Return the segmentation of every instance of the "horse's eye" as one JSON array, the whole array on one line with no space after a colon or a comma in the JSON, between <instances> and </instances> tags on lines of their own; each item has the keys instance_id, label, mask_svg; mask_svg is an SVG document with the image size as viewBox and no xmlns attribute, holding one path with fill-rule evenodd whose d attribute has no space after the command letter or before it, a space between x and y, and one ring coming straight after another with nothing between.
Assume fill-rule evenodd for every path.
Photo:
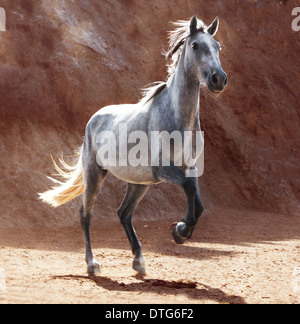
<instances>
[{"instance_id":1,"label":"horse's eye","mask_svg":"<svg viewBox=\"0 0 300 324\"><path fill-rule=\"evenodd\" d=\"M193 47L191 48L195 50L199 49L199 45L197 43L193 43L191 47Z\"/></svg>"}]
</instances>

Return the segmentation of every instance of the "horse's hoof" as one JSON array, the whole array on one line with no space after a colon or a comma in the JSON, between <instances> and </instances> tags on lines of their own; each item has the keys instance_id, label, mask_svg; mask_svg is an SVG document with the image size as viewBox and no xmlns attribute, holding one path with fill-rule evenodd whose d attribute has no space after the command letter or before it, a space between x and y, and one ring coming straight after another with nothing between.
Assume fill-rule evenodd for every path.
<instances>
[{"instance_id":1,"label":"horse's hoof","mask_svg":"<svg viewBox=\"0 0 300 324\"><path fill-rule=\"evenodd\" d=\"M133 269L138 272L139 275L144 276L146 273L146 266L144 261L141 257L140 259L134 259L133 264Z\"/></svg>"},{"instance_id":2,"label":"horse's hoof","mask_svg":"<svg viewBox=\"0 0 300 324\"><path fill-rule=\"evenodd\" d=\"M89 276L93 276L99 273L100 273L100 267L99 263L94 260L88 264L88 266L87 271Z\"/></svg>"},{"instance_id":3,"label":"horse's hoof","mask_svg":"<svg viewBox=\"0 0 300 324\"><path fill-rule=\"evenodd\" d=\"M186 224L182 222L181 222L174 226L172 233L174 239L176 243L181 245L185 243L188 239L188 237L185 237L180 234L180 233L186 226Z\"/></svg>"}]
</instances>

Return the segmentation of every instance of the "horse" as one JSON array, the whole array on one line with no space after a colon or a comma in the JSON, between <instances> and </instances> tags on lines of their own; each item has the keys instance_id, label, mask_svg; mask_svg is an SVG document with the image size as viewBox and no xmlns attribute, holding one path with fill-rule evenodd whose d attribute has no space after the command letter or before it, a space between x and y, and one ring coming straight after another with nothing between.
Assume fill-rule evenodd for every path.
<instances>
[{"instance_id":1,"label":"horse","mask_svg":"<svg viewBox=\"0 0 300 324\"><path fill-rule=\"evenodd\" d=\"M206 87L213 93L222 93L228 83L228 77L222 68L219 56L220 44L214 38L219 28L219 21L218 17L208 26L195 15L192 19L174 22L176 28L169 33L169 49L165 53L169 66L167 81L153 84L147 88L142 99L137 104L129 104L108 106L101 109L91 118L86 127L84 140L78 154L78 163L74 166L69 166L64 160L60 159L63 168L53 161L57 171L64 181L49 178L57 184L39 196L42 201L54 207L58 207L70 201L76 197L82 195L82 206L80 210L81 226L84 234L87 269L88 275L92 276L100 272L100 265L94 258L91 246L90 227L92 216L92 209L102 184L108 173L127 183L127 191L123 201L117 213L128 237L134 257L133 268L139 275L146 275L146 266L142 251L142 246L132 224L132 218L136 208L152 185L168 182L182 187L187 199L187 208L186 217L181 221L174 224L172 234L176 243L183 244L191 238L195 227L204 210L203 204L200 196L197 176L187 176L187 172L196 170L196 164L192 165L184 160L181 166L174 162L179 155L183 155L183 150L177 151L173 143L168 145L174 149L169 158L169 163L162 163L162 148L165 144L157 145L152 144L150 134L154 132L176 132L182 135L189 131L192 135L189 142L181 145L191 145L191 149L189 154L193 155L193 162L199 158L200 153L195 151L195 143L190 143L197 137L202 141L200 121L200 87ZM143 150L144 154L151 156L151 161L155 160L160 162L153 165L149 163L138 163L133 166L128 163L128 156L122 157L123 151L132 147L133 142L126 139L121 135L120 124L126 125L127 130L131 135L139 131L146 135L148 153ZM113 156L118 163L107 163L106 159L109 152L105 154L99 154L103 147L104 142L108 145L116 145ZM107 132L120 140L110 141L111 136L103 140Z\"/></svg>"}]
</instances>

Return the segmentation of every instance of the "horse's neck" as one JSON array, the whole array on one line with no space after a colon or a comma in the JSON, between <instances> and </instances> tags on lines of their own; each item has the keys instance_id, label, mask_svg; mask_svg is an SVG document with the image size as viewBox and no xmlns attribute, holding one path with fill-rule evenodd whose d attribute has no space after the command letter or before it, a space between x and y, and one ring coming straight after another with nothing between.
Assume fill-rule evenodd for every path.
<instances>
[{"instance_id":1,"label":"horse's neck","mask_svg":"<svg viewBox=\"0 0 300 324\"><path fill-rule=\"evenodd\" d=\"M200 128L200 82L196 78L191 76L184 68L184 60L182 56L175 71L169 86L171 97L172 107L174 110L174 114L177 125L184 130L193 130L196 128Z\"/></svg>"}]
</instances>

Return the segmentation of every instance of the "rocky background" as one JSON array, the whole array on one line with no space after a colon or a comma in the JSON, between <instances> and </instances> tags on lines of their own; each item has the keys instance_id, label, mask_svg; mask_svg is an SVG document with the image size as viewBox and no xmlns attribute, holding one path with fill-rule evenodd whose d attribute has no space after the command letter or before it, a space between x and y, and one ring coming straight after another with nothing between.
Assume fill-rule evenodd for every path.
<instances>
[{"instance_id":1,"label":"rocky background","mask_svg":"<svg viewBox=\"0 0 300 324\"><path fill-rule=\"evenodd\" d=\"M208 24L218 15L222 24L216 38L222 45L221 59L224 70L229 74L229 87L222 95L216 96L203 89L201 101L201 119L206 141L205 154L205 174L200 180L200 188L205 205L210 210L222 207L244 210L257 209L281 213L299 213L300 201L300 127L299 118L300 66L299 61L300 33L292 30L292 9L297 6L297 1L257 0L183 0L163 1L117 0L113 1L97 0L40 0L0 0L0 6L6 10L6 32L0 32L0 177L1 227L69 226L78 221L79 199L55 211L38 200L37 193L45 191L51 183L45 178L53 173L50 153L57 159L63 152L68 162L72 162L72 154L81 145L85 127L92 114L102 107L110 104L135 103L141 96L140 89L150 82L165 79L167 74L162 50L166 48L167 31L173 28L169 21L188 18L196 13ZM171 185L165 184L151 188L138 210L137 217L144 219L171 218L178 221L178 213L185 213L185 197L181 190ZM127 186L109 176L97 202L94 213L99 222L104 219L117 221L116 212Z\"/></svg>"}]
</instances>

